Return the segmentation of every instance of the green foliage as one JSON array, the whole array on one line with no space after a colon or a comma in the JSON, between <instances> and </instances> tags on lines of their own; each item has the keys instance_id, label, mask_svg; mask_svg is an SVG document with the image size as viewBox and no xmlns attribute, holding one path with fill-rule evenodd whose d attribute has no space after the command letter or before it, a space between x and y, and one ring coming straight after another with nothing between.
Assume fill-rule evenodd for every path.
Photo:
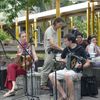
<instances>
[{"instance_id":1,"label":"green foliage","mask_svg":"<svg viewBox=\"0 0 100 100\"><path fill-rule=\"evenodd\" d=\"M61 0L61 6L68 6L73 4L72 1L68 0Z\"/></svg>"},{"instance_id":2,"label":"green foliage","mask_svg":"<svg viewBox=\"0 0 100 100\"><path fill-rule=\"evenodd\" d=\"M78 16L74 17L74 24L83 35L85 39L87 36L86 34L87 30L86 17L84 16Z\"/></svg>"},{"instance_id":3,"label":"green foliage","mask_svg":"<svg viewBox=\"0 0 100 100\"><path fill-rule=\"evenodd\" d=\"M7 17L7 22L6 20L7 24L9 21L11 23L14 18L18 16L18 12L20 12L22 10L26 10L27 6L29 9L29 10L33 10L33 6L41 7L39 8L42 10L46 9L45 8L44 3L47 3L51 1L49 0L0 0L0 12L2 12L2 11L6 13Z\"/></svg>"},{"instance_id":4,"label":"green foliage","mask_svg":"<svg viewBox=\"0 0 100 100\"><path fill-rule=\"evenodd\" d=\"M1 29L0 30L0 40L7 40L11 39L11 36L10 36L5 32Z\"/></svg>"}]
</instances>

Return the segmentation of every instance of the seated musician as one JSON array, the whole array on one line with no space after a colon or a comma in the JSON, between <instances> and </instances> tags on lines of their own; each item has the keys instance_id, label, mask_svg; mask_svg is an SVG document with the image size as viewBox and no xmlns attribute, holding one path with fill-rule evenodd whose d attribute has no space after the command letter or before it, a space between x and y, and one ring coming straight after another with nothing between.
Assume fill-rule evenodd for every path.
<instances>
[{"instance_id":1,"label":"seated musician","mask_svg":"<svg viewBox=\"0 0 100 100\"><path fill-rule=\"evenodd\" d=\"M90 36L88 37L89 45L87 45L86 50L90 56L92 63L94 67L99 67L100 65L100 47L98 46L97 45L97 41L96 36Z\"/></svg>"},{"instance_id":2,"label":"seated musician","mask_svg":"<svg viewBox=\"0 0 100 100\"><path fill-rule=\"evenodd\" d=\"M62 64L66 64L66 67L63 69L56 71L57 87L58 90L61 95L62 96L58 99L61 100L75 100L74 93L74 91L73 80L77 80L80 76L81 77L82 74L79 72L81 72L83 67L88 67L90 64L90 60L87 59L87 55L85 51L82 46L77 45L75 36L72 34L66 34L64 38L64 40L66 47L63 51L61 55L61 59L60 61L64 63ZM67 97L67 95L61 85L59 81L60 79L64 79L66 82L67 87L68 89L69 97ZM49 77L54 87L55 87L55 72L53 72L49 74ZM72 59L71 61L70 57L71 59L71 54L73 58ZM66 59L67 56L67 61Z\"/></svg>"},{"instance_id":3,"label":"seated musician","mask_svg":"<svg viewBox=\"0 0 100 100\"><path fill-rule=\"evenodd\" d=\"M9 89L9 91L3 95L5 97L10 96L15 94L15 90L14 92L16 81L16 77L20 75L25 75L27 70L25 70L30 68L25 68L25 64L24 66L25 61L24 63L22 59L22 58L25 59L23 56L25 55L22 55L25 50L27 50L27 51L30 55L28 55L28 58L26 54L26 58L26 67L30 67L33 65L31 64L38 60L35 50L32 46L29 46L31 45L27 43L26 37L26 33L25 32L21 32L23 33L20 33L20 42L19 40L20 44L18 46L18 52L16 56L16 57L13 62L7 65L7 75L5 85L5 87ZM31 58L30 54L31 55L33 56Z\"/></svg>"},{"instance_id":4,"label":"seated musician","mask_svg":"<svg viewBox=\"0 0 100 100\"><path fill-rule=\"evenodd\" d=\"M97 41L96 36L89 36L88 39L89 37L88 41L90 42L88 46L87 45L86 50L90 55L90 57L95 57L100 56L100 47L98 46L97 45ZM91 49L91 47L92 47L92 48ZM94 55L93 56L93 54L94 54Z\"/></svg>"},{"instance_id":5,"label":"seated musician","mask_svg":"<svg viewBox=\"0 0 100 100\"><path fill-rule=\"evenodd\" d=\"M77 44L80 45L85 49L88 44L87 40L84 40L83 37L82 32L81 34L78 30L77 32L76 39Z\"/></svg>"}]
</instances>

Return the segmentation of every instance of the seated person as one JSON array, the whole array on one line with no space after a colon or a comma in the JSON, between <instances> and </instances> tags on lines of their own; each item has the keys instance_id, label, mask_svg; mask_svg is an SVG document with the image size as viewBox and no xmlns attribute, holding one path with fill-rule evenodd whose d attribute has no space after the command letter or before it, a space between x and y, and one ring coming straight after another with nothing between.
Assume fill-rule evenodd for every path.
<instances>
[{"instance_id":1,"label":"seated person","mask_svg":"<svg viewBox=\"0 0 100 100\"><path fill-rule=\"evenodd\" d=\"M65 34L64 40L66 47L63 51L61 56L61 60L60 61L66 64L66 67L63 69L56 71L57 87L58 90L61 95L61 98L58 99L65 100L75 100L74 93L74 91L73 80L77 80L81 74L80 72L81 72L83 67L88 67L90 64L90 60L87 59L87 55L83 47L78 45L77 45L75 36L71 34L67 34L66 36ZM68 89L69 97L67 97L67 95L64 90L60 84L61 83L57 80L61 80L59 79L63 79L67 82L66 83ZM49 78L51 81L54 87L56 87L55 84L55 72L53 72L49 74ZM72 53L73 58L74 59L70 60L71 56ZM82 61L84 59L84 62ZM66 59L67 56L67 61ZM82 58L82 60L80 59Z\"/></svg>"},{"instance_id":2,"label":"seated person","mask_svg":"<svg viewBox=\"0 0 100 100\"><path fill-rule=\"evenodd\" d=\"M31 63L33 63L34 60L34 62L38 60L36 53L33 47L28 44L26 40L26 34L27 33L23 32L21 33L20 34L20 42L19 40L20 43L18 47L18 52L16 56L16 57L13 62L7 65L7 75L5 85L5 87L9 89L9 91L2 96L6 97L9 96L14 95L15 91L14 92L16 81L16 77L20 75L25 75L26 73L26 68L24 68L25 66L24 67L25 62L22 61L21 63L21 59L22 55L26 49L28 53L32 55L32 57L31 57L29 54L28 57L29 60L29 57L30 56L30 58L32 58L31 61ZM26 61L26 65L30 65L28 67L32 67L30 66L33 64L30 64L30 60L28 61ZM27 60L27 56L26 54L26 58Z\"/></svg>"},{"instance_id":3,"label":"seated person","mask_svg":"<svg viewBox=\"0 0 100 100\"><path fill-rule=\"evenodd\" d=\"M90 41L90 44L86 47L86 50L90 54L91 57L93 52L94 53L94 57L96 57L96 56L100 56L100 47L99 46L97 46L97 39L96 39L96 36L92 36L89 41ZM92 48L91 48L92 47ZM90 50L91 49L91 50Z\"/></svg>"},{"instance_id":4,"label":"seated person","mask_svg":"<svg viewBox=\"0 0 100 100\"><path fill-rule=\"evenodd\" d=\"M90 36L89 35L88 40L90 44L86 47L86 52L88 52L92 61L94 65L95 66L96 66L100 65L100 47L98 46L97 45L97 41L96 36Z\"/></svg>"},{"instance_id":5,"label":"seated person","mask_svg":"<svg viewBox=\"0 0 100 100\"><path fill-rule=\"evenodd\" d=\"M78 32L77 32L76 39L77 44L80 45L85 49L88 44L89 43L85 40L83 40L83 37L82 33Z\"/></svg>"}]
</instances>

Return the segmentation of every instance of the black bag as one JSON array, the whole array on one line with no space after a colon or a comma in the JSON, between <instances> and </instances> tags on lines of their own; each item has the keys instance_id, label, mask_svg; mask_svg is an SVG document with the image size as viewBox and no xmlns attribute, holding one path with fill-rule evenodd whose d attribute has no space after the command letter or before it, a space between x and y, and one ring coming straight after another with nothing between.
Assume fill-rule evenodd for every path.
<instances>
[{"instance_id":1,"label":"black bag","mask_svg":"<svg viewBox=\"0 0 100 100\"><path fill-rule=\"evenodd\" d=\"M0 68L0 90L6 89L5 88L5 86L4 86L6 79L7 72L6 69L2 70ZM0 67L1 67L1 66L0 65Z\"/></svg>"},{"instance_id":2,"label":"black bag","mask_svg":"<svg viewBox=\"0 0 100 100\"><path fill-rule=\"evenodd\" d=\"M81 81L81 96L96 96L98 94L98 90L97 86L96 77L94 76L82 76Z\"/></svg>"}]
</instances>

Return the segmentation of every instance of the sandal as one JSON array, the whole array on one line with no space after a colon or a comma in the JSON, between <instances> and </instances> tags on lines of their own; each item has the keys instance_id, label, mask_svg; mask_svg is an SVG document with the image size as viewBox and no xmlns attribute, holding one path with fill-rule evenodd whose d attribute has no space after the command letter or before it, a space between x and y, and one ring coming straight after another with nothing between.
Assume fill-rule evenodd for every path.
<instances>
[{"instance_id":1,"label":"sandal","mask_svg":"<svg viewBox=\"0 0 100 100\"><path fill-rule=\"evenodd\" d=\"M2 96L5 97L15 96L15 91L10 92L10 91L6 93Z\"/></svg>"}]
</instances>

